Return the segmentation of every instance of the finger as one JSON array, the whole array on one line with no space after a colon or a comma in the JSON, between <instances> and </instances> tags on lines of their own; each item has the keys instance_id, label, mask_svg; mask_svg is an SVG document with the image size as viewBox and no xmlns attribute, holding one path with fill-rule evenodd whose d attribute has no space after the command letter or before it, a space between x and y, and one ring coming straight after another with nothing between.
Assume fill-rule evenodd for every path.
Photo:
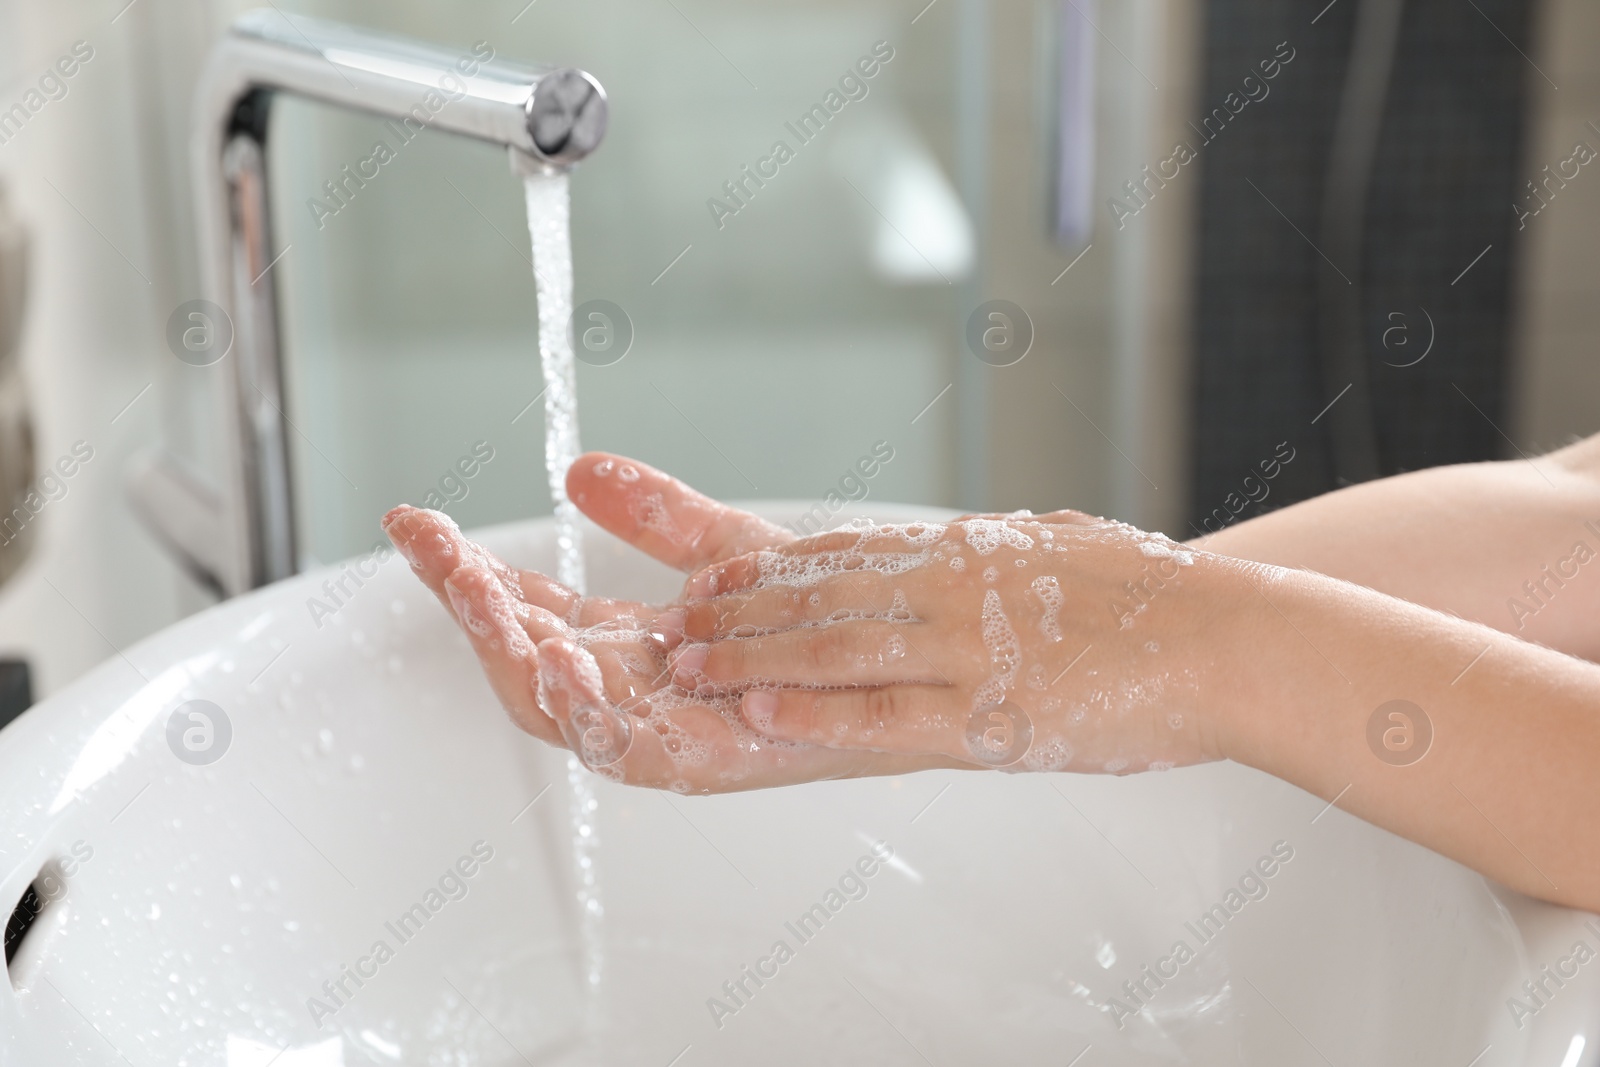
<instances>
[{"instance_id":1,"label":"finger","mask_svg":"<svg viewBox=\"0 0 1600 1067\"><path fill-rule=\"evenodd\" d=\"M402 504L385 515L381 523L385 533L421 580L448 606L444 588L444 581L462 566L486 569L516 597L523 597L516 570L482 547L464 536L455 522L447 514Z\"/></svg>"},{"instance_id":2,"label":"finger","mask_svg":"<svg viewBox=\"0 0 1600 1067\"><path fill-rule=\"evenodd\" d=\"M790 686L870 686L917 682L935 684L948 681L922 650L911 651L915 624L903 626L877 620L853 621L784 631L767 636L680 645L670 656L674 683L693 692L703 685L718 688L754 683Z\"/></svg>"},{"instance_id":3,"label":"finger","mask_svg":"<svg viewBox=\"0 0 1600 1067\"><path fill-rule=\"evenodd\" d=\"M599 597L584 597L555 579L541 573L516 569L462 533L456 523L444 513L402 505L389 512L383 519L384 530L421 579L447 605L442 582L460 566L474 566L489 569L513 596L555 614L572 626L592 626L615 619L648 614L645 606L636 602Z\"/></svg>"},{"instance_id":4,"label":"finger","mask_svg":"<svg viewBox=\"0 0 1600 1067\"><path fill-rule=\"evenodd\" d=\"M600 666L592 653L557 635L540 642L535 654L538 674L538 700L542 710L556 725L564 743L589 769L620 778L623 761L632 751L635 729L632 717L618 710L606 694Z\"/></svg>"},{"instance_id":5,"label":"finger","mask_svg":"<svg viewBox=\"0 0 1600 1067\"><path fill-rule=\"evenodd\" d=\"M1008 513L969 513L958 516L953 522L962 522L974 519L1027 522L1052 525L1058 524L1073 525L1093 525L1103 523L1105 519L1072 509L1064 509L1036 515L1025 509L1016 512Z\"/></svg>"},{"instance_id":6,"label":"finger","mask_svg":"<svg viewBox=\"0 0 1600 1067\"><path fill-rule=\"evenodd\" d=\"M681 609L683 638L703 642L735 637L754 637L800 625L874 618L906 623L914 619L904 596L894 588L893 578L872 571L845 575L807 587L777 586L693 601Z\"/></svg>"},{"instance_id":7,"label":"finger","mask_svg":"<svg viewBox=\"0 0 1600 1067\"><path fill-rule=\"evenodd\" d=\"M562 618L569 625L575 627L591 627L614 621L637 620L644 624L653 616L654 609L640 602L582 595L551 576L533 570L522 570L515 573L523 598Z\"/></svg>"},{"instance_id":8,"label":"finger","mask_svg":"<svg viewBox=\"0 0 1600 1067\"><path fill-rule=\"evenodd\" d=\"M679 480L640 462L605 453L588 453L578 458L566 474L568 497L597 524L637 548L679 570L690 571L716 561L784 543L794 538L789 532L750 513L731 508L696 491Z\"/></svg>"},{"instance_id":9,"label":"finger","mask_svg":"<svg viewBox=\"0 0 1600 1067\"><path fill-rule=\"evenodd\" d=\"M659 691L625 709L609 699L603 682L604 666L590 651L558 637L541 642L538 651L540 674L540 703L559 726L566 744L593 772L629 784L685 792L718 792L739 786L753 776L763 750L797 748L784 742L763 742L739 721L731 721L683 692ZM750 787L769 783L756 780Z\"/></svg>"},{"instance_id":10,"label":"finger","mask_svg":"<svg viewBox=\"0 0 1600 1067\"><path fill-rule=\"evenodd\" d=\"M834 531L734 558L702 568L688 578L685 588L687 597L707 597L767 585L803 586L812 584L831 574L860 571L894 574L913 568L928 560L927 548L946 535L947 526L935 522Z\"/></svg>"},{"instance_id":11,"label":"finger","mask_svg":"<svg viewBox=\"0 0 1600 1067\"><path fill-rule=\"evenodd\" d=\"M556 635L582 644L601 665L601 676L609 702L622 705L639 700L659 688L667 678L665 659L642 624L630 618L602 622L577 632L552 613L509 597L501 584L481 568L462 568L446 581L446 592L461 624L477 642L492 680L509 665L504 690L520 708L534 691L532 685L522 687L527 665L533 662L534 645ZM503 663L503 654L515 662Z\"/></svg>"},{"instance_id":12,"label":"finger","mask_svg":"<svg viewBox=\"0 0 1600 1067\"><path fill-rule=\"evenodd\" d=\"M1107 520L1081 511L1070 509L1063 509L1036 516L1032 521L1045 524L1091 526L1104 524Z\"/></svg>"},{"instance_id":13,"label":"finger","mask_svg":"<svg viewBox=\"0 0 1600 1067\"><path fill-rule=\"evenodd\" d=\"M768 558L772 558L775 554L768 552L755 552L710 565L690 575L685 584L684 591L686 596L692 598L705 598L753 588L762 580L763 565Z\"/></svg>"},{"instance_id":14,"label":"finger","mask_svg":"<svg viewBox=\"0 0 1600 1067\"><path fill-rule=\"evenodd\" d=\"M752 690L744 695L741 709L747 721L766 737L839 749L867 749L882 753L946 757L969 763L994 763L976 757L967 739L969 714L963 712L955 690L939 687L894 685L886 687L825 692L794 690Z\"/></svg>"},{"instance_id":15,"label":"finger","mask_svg":"<svg viewBox=\"0 0 1600 1067\"><path fill-rule=\"evenodd\" d=\"M565 635L574 643L588 652L599 663L606 696L609 701L625 710L641 705L669 683L669 672L665 658L660 649L641 631L634 629L611 629L604 625Z\"/></svg>"},{"instance_id":16,"label":"finger","mask_svg":"<svg viewBox=\"0 0 1600 1067\"><path fill-rule=\"evenodd\" d=\"M484 568L466 566L452 573L442 584L443 593L457 621L465 632L495 693L512 719L524 730L554 745L563 743L554 722L540 710L536 697L537 669L535 646L538 641L569 632L564 624L552 614L512 598L498 578Z\"/></svg>"},{"instance_id":17,"label":"finger","mask_svg":"<svg viewBox=\"0 0 1600 1067\"><path fill-rule=\"evenodd\" d=\"M629 714L608 705L595 681L597 662L584 663L587 653L563 638L542 641L538 649L541 705L560 728L568 745L597 773L625 784L697 794L718 793L822 780L908 773L933 768L968 767L971 763L940 756L887 754L861 750L832 749L763 738L735 715L735 721L682 693L659 693L640 714Z\"/></svg>"}]
</instances>

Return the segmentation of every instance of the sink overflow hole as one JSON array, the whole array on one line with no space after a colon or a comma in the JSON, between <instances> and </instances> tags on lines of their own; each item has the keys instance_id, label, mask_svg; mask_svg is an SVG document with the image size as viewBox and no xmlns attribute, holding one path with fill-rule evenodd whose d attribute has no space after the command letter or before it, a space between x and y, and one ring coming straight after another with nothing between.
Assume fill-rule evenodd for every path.
<instances>
[{"instance_id":1,"label":"sink overflow hole","mask_svg":"<svg viewBox=\"0 0 1600 1067\"><path fill-rule=\"evenodd\" d=\"M19 948L45 908L47 903L37 887L37 883L30 883L7 921L4 936L4 954L7 967L9 967Z\"/></svg>"}]
</instances>

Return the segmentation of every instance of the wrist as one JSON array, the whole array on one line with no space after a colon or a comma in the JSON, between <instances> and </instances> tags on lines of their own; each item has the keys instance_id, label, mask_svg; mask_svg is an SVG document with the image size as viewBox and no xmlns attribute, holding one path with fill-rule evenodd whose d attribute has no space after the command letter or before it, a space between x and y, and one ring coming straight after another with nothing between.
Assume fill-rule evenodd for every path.
<instances>
[{"instance_id":1,"label":"wrist","mask_svg":"<svg viewBox=\"0 0 1600 1067\"><path fill-rule=\"evenodd\" d=\"M1264 689L1272 679L1296 675L1295 665L1287 660L1282 637L1293 625L1272 608L1275 591L1281 591L1293 573L1280 568L1197 551L1193 588L1189 603L1189 640L1194 653L1190 658L1195 680L1195 700L1200 732L1197 742L1210 760L1229 759L1259 767L1263 746L1259 708L1274 702Z\"/></svg>"}]
</instances>

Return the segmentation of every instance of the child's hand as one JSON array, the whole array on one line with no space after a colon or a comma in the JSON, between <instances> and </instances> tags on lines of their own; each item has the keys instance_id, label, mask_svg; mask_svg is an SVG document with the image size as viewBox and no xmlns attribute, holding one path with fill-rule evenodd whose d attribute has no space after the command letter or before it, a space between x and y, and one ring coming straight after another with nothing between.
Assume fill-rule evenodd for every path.
<instances>
[{"instance_id":1,"label":"child's hand","mask_svg":"<svg viewBox=\"0 0 1600 1067\"><path fill-rule=\"evenodd\" d=\"M498 697L519 726L549 743L570 748L599 773L632 783L702 793L875 773L893 773L944 764L942 760L894 759L768 741L747 729L737 711L737 696L699 697L675 688L666 667L664 638L677 629L672 616L662 623L660 606L582 596L541 573L514 569L465 537L446 515L402 506L385 516L384 530L466 632ZM753 515L729 508L642 464L600 453L581 457L568 474L568 495L599 525L665 563L688 570L789 541L789 533Z\"/></svg>"},{"instance_id":2,"label":"child's hand","mask_svg":"<svg viewBox=\"0 0 1600 1067\"><path fill-rule=\"evenodd\" d=\"M743 690L743 714L767 738L908 756L937 755L973 763L1026 769L1124 772L1220 759L1200 697L1209 662L1193 655L1213 621L1199 605L1230 603L1208 596L1220 587L1212 577L1233 565L1130 527L1067 511L1046 516L972 517L952 523L882 526L825 534L711 565L689 579L687 612L663 617L682 631L669 658L678 685L706 694Z\"/></svg>"}]
</instances>

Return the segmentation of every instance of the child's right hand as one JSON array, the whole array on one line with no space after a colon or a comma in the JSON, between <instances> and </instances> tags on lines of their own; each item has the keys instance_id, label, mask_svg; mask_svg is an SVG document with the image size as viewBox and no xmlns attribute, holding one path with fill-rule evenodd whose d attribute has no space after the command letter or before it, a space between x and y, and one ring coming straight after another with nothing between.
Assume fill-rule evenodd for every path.
<instances>
[{"instance_id":1,"label":"child's right hand","mask_svg":"<svg viewBox=\"0 0 1600 1067\"><path fill-rule=\"evenodd\" d=\"M499 699L518 726L547 742L573 750L597 773L632 784L700 793L730 791L821 779L897 773L958 763L936 757L896 757L772 741L755 733L741 720L735 696L718 704L675 689L664 657L678 623L660 620L666 606L582 596L541 573L515 569L463 536L454 522L442 514L401 505L384 517L384 531L466 632ZM568 496L598 525L659 560L686 572L793 540L792 534L754 515L717 503L662 472L620 457L593 452L580 458L568 473Z\"/></svg>"}]
</instances>

